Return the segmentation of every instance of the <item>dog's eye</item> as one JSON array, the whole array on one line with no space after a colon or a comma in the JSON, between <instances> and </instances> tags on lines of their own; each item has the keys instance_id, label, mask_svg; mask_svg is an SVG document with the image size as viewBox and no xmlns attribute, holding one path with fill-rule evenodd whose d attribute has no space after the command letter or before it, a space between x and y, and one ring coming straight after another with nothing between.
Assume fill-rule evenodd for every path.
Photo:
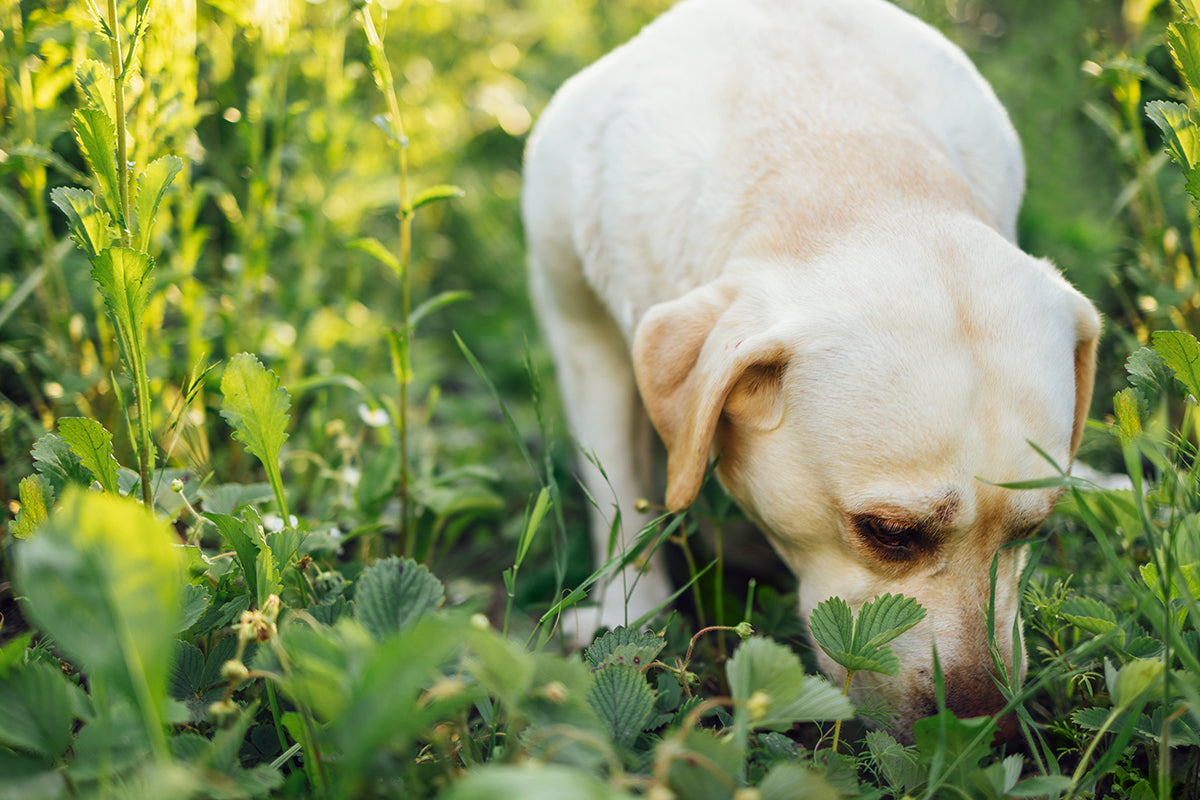
<instances>
[{"instance_id":1,"label":"dog's eye","mask_svg":"<svg viewBox=\"0 0 1200 800\"><path fill-rule=\"evenodd\" d=\"M861 534L868 538L873 545L881 548L891 555L902 555L908 553L915 545L919 532L914 528L904 524L882 519L869 517L862 517L855 522Z\"/></svg>"}]
</instances>

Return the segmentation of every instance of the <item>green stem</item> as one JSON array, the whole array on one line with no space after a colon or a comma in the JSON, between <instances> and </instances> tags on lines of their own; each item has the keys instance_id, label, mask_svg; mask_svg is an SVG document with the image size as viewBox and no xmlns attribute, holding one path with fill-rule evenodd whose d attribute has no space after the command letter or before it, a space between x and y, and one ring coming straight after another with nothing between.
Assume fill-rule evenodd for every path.
<instances>
[{"instance_id":1,"label":"green stem","mask_svg":"<svg viewBox=\"0 0 1200 800\"><path fill-rule=\"evenodd\" d=\"M835 723L834 735L832 745L833 752L836 753L838 749L842 720L838 719ZM848 671L843 689L843 695L848 697L849 687L854 671Z\"/></svg>"},{"instance_id":2,"label":"green stem","mask_svg":"<svg viewBox=\"0 0 1200 800\"><path fill-rule=\"evenodd\" d=\"M386 102L397 152L399 204L398 218L400 241L399 264L402 296L400 334L402 338L402 361L398 373L398 417L399 479L397 493L400 509L399 543L401 552L406 556L411 555L410 516L408 437L408 385L411 380L411 329L410 322L411 298L410 261L411 252L412 210L409 195L407 168L407 138L404 132L395 85L382 41L374 24L369 5L360 9L360 19L370 47L373 52L376 78Z\"/></svg>"},{"instance_id":3,"label":"green stem","mask_svg":"<svg viewBox=\"0 0 1200 800\"><path fill-rule=\"evenodd\" d=\"M110 64L114 81L114 91L118 184L120 208L120 242L123 247L132 247L130 194L124 90L125 74L121 49L119 19L115 0L107 0L108 25L110 32ZM139 443L138 454L142 501L148 509L153 509L153 493L151 483L152 457L152 441L149 417L149 389L142 340L143 331L130 330L127 337L128 345L127 355L133 376L138 419Z\"/></svg>"},{"instance_id":4,"label":"green stem","mask_svg":"<svg viewBox=\"0 0 1200 800\"><path fill-rule=\"evenodd\" d=\"M1072 777L1070 785L1062 800L1069 800L1073 797L1084 774L1087 766L1100 740L1118 717L1120 709L1114 707L1100 728L1082 757Z\"/></svg>"}]
</instances>

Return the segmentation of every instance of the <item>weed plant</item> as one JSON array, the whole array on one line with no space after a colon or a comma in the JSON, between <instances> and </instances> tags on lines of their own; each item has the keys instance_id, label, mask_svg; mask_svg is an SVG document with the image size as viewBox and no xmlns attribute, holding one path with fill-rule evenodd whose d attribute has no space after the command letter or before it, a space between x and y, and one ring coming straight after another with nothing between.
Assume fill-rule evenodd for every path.
<instances>
[{"instance_id":1,"label":"weed plant","mask_svg":"<svg viewBox=\"0 0 1200 800\"><path fill-rule=\"evenodd\" d=\"M108 2L9 4L0 13L0 217L0 497L12 510L0 547L0 797L546 797L817 798L1200 798L1200 434L1196 283L1200 20L1192 3L1091 3L1081 36L1076 3L1055 10L1056 50L1078 56L1048 82L1078 100L1074 121L1030 143L1031 200L1021 228L1105 304L1110 322L1101 395L1085 452L1128 475L1130 488L1103 489L1063 474L1061 509L1037 541L1023 587L1030 674L1003 687L1024 734L1020 752L994 751L995 719L958 720L944 709L916 725L913 745L856 724L846 690L813 673L788 592L726 578L722 555L693 536L698 516L724 530L737 513L715 487L692 514L663 517L593 575L581 569L584 510L555 439L543 351L527 341L515 206L521 135L562 77L629 36L665 4L414 2L397 4ZM562 615L598 579L657 547L678 550L689 572L679 598L691 611L645 619L597 638L579 656L558 646ZM854 613L836 597L813 613L811 641L850 671L897 669L888 643L925 614L910 598L883 596ZM1018 24L1033 4L929 3L908 4L971 47L1022 120L1014 67L1039 53ZM1103 156L1108 175L1054 182L1040 159L1070 142Z\"/></svg>"}]
</instances>

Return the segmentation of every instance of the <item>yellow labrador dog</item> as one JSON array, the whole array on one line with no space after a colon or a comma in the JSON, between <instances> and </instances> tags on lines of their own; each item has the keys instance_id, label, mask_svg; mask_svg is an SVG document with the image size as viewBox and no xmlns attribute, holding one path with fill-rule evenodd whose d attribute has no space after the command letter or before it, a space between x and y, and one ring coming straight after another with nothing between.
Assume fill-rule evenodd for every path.
<instances>
[{"instance_id":1,"label":"yellow labrador dog","mask_svg":"<svg viewBox=\"0 0 1200 800\"><path fill-rule=\"evenodd\" d=\"M1025 175L1020 146L1003 107L963 53L931 28L883 0L684 0L629 42L566 83L550 104L528 143L523 202L534 303L555 359L572 433L599 465L583 463L583 480L600 503L615 493L624 546L648 518L634 504L652 488L644 420L652 422L667 450L666 506L677 511L693 502L712 456L721 482L799 578L801 616L835 594L856 608L883 592L904 593L928 609L926 620L893 643L902 667L895 678L862 673L851 690L858 700L883 700L898 713L898 731L934 709L931 651L935 642L945 674L948 704L962 717L994 713L1002 707L989 653L989 569L998 554L994 638L1004 662L1024 664L1023 647L1014 638L1023 550L1001 546L1030 535L1053 509L1055 490L1012 491L991 485L1053 474L1031 442L1066 466L1080 441L1092 390L1099 315L1048 262L1025 254L1014 241ZM584 627L631 620L668 597L664 566L652 559L639 580L619 575L602 593L600 611ZM606 556L610 518L601 507L593 519L596 554ZM821 666L839 683L845 673L825 659Z\"/></svg>"}]
</instances>

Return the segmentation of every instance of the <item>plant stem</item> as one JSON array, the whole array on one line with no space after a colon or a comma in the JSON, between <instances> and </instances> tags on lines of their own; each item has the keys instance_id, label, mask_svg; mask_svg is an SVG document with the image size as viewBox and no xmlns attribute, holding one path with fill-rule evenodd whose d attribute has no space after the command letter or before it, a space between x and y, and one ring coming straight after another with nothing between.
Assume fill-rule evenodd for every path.
<instances>
[{"instance_id":1,"label":"plant stem","mask_svg":"<svg viewBox=\"0 0 1200 800\"><path fill-rule=\"evenodd\" d=\"M403 555L410 556L413 546L410 534L410 516L408 438L408 385L411 380L410 327L411 293L410 266L412 219L413 213L409 196L407 168L407 138L404 132L395 85L382 41L375 26L368 5L360 9L360 18L372 53L376 80L387 104L391 131L397 151L399 207L398 216L400 243L399 263L402 294L400 336L400 362L397 376L398 386L398 418L399 478L397 493L400 508L399 531L399 549Z\"/></svg>"},{"instance_id":2,"label":"plant stem","mask_svg":"<svg viewBox=\"0 0 1200 800\"><path fill-rule=\"evenodd\" d=\"M833 752L836 753L839 745L840 731L842 720L838 719L835 723L834 734L832 745ZM848 671L843 689L843 695L848 697L848 693L851 680L854 673L853 671Z\"/></svg>"},{"instance_id":3,"label":"plant stem","mask_svg":"<svg viewBox=\"0 0 1200 800\"><path fill-rule=\"evenodd\" d=\"M132 247L131 216L129 190L129 173L124 91L125 74L121 48L119 22L116 0L108 0L107 10L110 50L110 65L114 82L114 104L116 133L120 228L120 242L123 247ZM152 443L148 410L149 390L142 340L142 331L131 330L127 334L129 367L133 373L134 387L138 418L139 443L138 450L139 472L143 506L153 509L153 493L151 485L152 455L151 451Z\"/></svg>"}]
</instances>

